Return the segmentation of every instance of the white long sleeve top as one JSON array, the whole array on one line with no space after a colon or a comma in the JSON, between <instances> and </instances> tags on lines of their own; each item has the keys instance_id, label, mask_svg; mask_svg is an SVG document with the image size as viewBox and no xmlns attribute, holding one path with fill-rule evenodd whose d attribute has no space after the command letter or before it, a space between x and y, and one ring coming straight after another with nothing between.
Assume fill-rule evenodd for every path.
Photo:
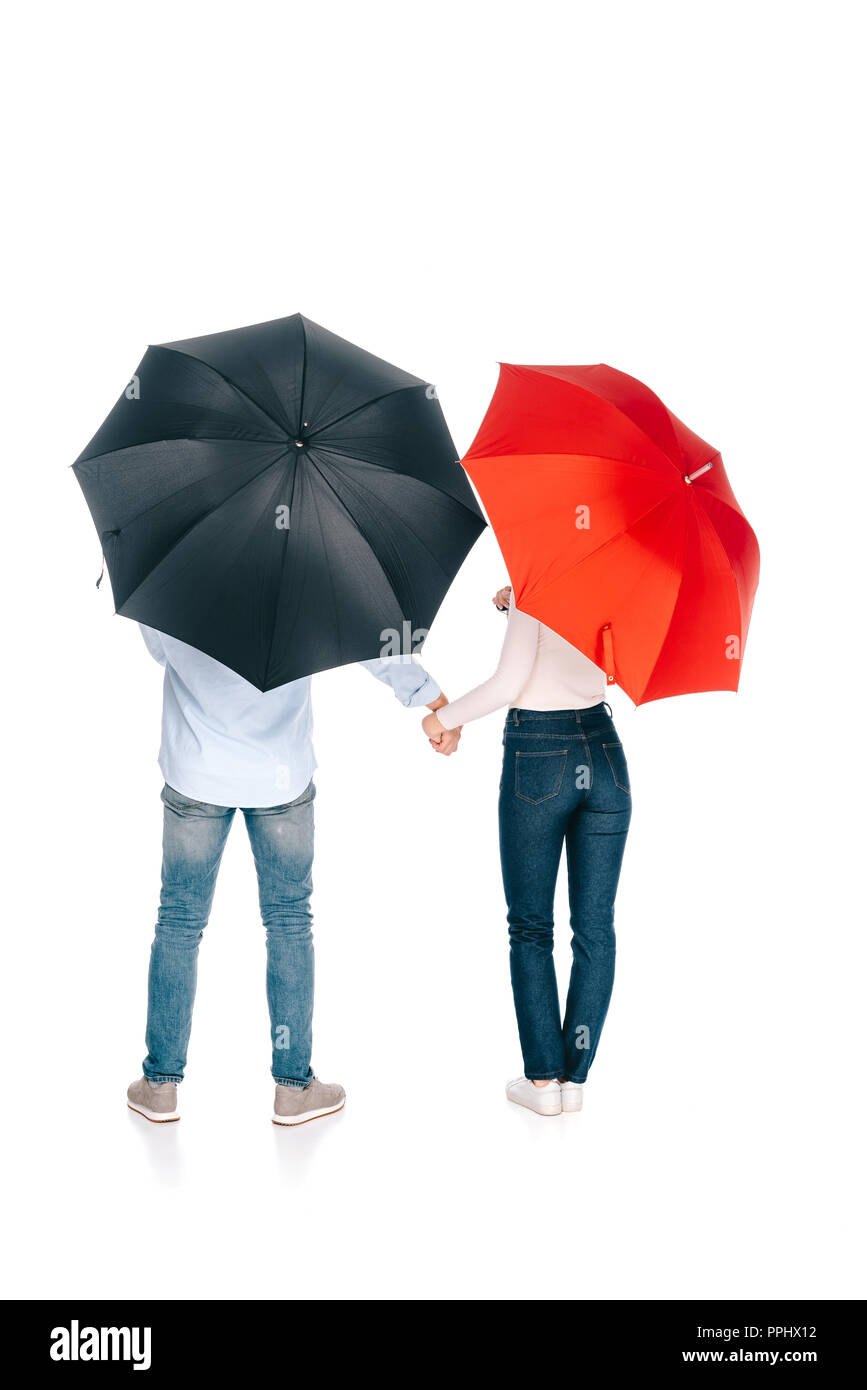
<instances>
[{"instance_id":1,"label":"white long sleeve top","mask_svg":"<svg viewBox=\"0 0 867 1390\"><path fill-rule=\"evenodd\" d=\"M437 718L447 731L484 716L503 706L538 711L565 710L588 708L604 700L607 686L605 673L582 653L549 628L516 608L513 598L510 604L507 629L497 669L489 679L454 701L436 711Z\"/></svg>"}]
</instances>

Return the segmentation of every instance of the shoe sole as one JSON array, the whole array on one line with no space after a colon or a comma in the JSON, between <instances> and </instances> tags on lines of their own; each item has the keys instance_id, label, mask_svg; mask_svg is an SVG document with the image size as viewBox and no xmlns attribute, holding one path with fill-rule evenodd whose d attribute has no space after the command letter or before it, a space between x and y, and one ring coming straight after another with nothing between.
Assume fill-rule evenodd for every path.
<instances>
[{"instance_id":1,"label":"shoe sole","mask_svg":"<svg viewBox=\"0 0 867 1390\"><path fill-rule=\"evenodd\" d=\"M177 1114L171 1114L163 1115L150 1111L143 1107L140 1107L128 1102L128 1108L135 1113L138 1114L147 1120L154 1123L162 1123L177 1122L181 1117Z\"/></svg>"},{"instance_id":2,"label":"shoe sole","mask_svg":"<svg viewBox=\"0 0 867 1390\"><path fill-rule=\"evenodd\" d=\"M580 1113L583 1107L582 1103L577 1105L562 1105L562 1113Z\"/></svg>"},{"instance_id":3,"label":"shoe sole","mask_svg":"<svg viewBox=\"0 0 867 1390\"><path fill-rule=\"evenodd\" d=\"M339 1105L301 1114L297 1117L279 1116L275 1113L272 1117L272 1123L284 1127L294 1127L331 1114L338 1113L345 1106L345 1098Z\"/></svg>"},{"instance_id":4,"label":"shoe sole","mask_svg":"<svg viewBox=\"0 0 867 1390\"><path fill-rule=\"evenodd\" d=\"M532 1113L545 1117L555 1117L562 1113L562 1108L552 1109L538 1109L519 1099L514 1098L507 1092L507 1100L521 1108L527 1109Z\"/></svg>"}]
</instances>

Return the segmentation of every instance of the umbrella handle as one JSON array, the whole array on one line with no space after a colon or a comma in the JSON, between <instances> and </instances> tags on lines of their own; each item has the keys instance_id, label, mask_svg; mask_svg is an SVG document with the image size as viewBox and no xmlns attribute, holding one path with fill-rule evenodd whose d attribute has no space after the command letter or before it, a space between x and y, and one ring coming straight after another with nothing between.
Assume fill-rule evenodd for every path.
<instances>
[{"instance_id":1,"label":"umbrella handle","mask_svg":"<svg viewBox=\"0 0 867 1390\"><path fill-rule=\"evenodd\" d=\"M611 624L606 624L601 628L604 668L608 684L615 684L615 675L613 639Z\"/></svg>"}]
</instances>

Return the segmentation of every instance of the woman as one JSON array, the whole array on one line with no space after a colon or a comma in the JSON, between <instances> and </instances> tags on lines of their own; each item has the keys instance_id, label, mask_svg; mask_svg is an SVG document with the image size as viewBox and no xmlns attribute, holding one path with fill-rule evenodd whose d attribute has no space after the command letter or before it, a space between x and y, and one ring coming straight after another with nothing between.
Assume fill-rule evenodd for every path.
<instances>
[{"instance_id":1,"label":"woman","mask_svg":"<svg viewBox=\"0 0 867 1390\"><path fill-rule=\"evenodd\" d=\"M631 811L631 799L626 760L604 697L607 679L597 666L558 635L516 608L507 587L493 599L499 608L509 607L508 626L497 671L488 681L424 718L423 728L435 747L445 734L508 703L499 809L501 861L508 912L511 978L525 1074L507 1086L507 1099L543 1115L581 1110L584 1084L597 1048L612 989L615 957L614 903ZM564 840L566 845L574 963L562 1022L553 958L553 906L556 881Z\"/></svg>"}]
</instances>

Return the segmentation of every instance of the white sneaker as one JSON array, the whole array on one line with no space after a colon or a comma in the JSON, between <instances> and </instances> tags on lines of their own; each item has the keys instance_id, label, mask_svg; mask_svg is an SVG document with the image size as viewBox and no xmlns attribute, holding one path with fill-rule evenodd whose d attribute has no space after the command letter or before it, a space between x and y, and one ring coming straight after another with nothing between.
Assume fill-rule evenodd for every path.
<instances>
[{"instance_id":1,"label":"white sneaker","mask_svg":"<svg viewBox=\"0 0 867 1390\"><path fill-rule=\"evenodd\" d=\"M528 1108L541 1115L557 1115L561 1113L561 1086L556 1080L548 1081L544 1087L538 1087L530 1080L522 1076L508 1083L506 1089L506 1098L514 1103Z\"/></svg>"},{"instance_id":2,"label":"white sneaker","mask_svg":"<svg viewBox=\"0 0 867 1390\"><path fill-rule=\"evenodd\" d=\"M583 1084L566 1081L560 1083L562 1109L563 1113L581 1111L583 1104Z\"/></svg>"}]
</instances>

